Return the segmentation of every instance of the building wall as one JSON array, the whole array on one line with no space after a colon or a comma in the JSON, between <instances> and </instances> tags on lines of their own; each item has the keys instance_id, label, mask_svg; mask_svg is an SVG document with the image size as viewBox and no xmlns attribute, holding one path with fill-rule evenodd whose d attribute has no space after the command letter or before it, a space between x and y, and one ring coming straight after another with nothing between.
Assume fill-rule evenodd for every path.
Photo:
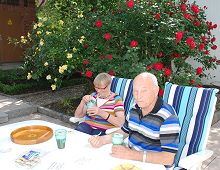
<instances>
[{"instance_id":1,"label":"building wall","mask_svg":"<svg viewBox=\"0 0 220 170\"><path fill-rule=\"evenodd\" d=\"M196 0L196 2L200 7L207 6L208 8L206 11L207 16L207 20L210 21L212 21L215 25L215 22L218 26L217 29L213 30L212 33L216 37L216 41L215 44L219 47L215 50L211 50L211 55L216 55L216 56L219 61L220 57L220 10L219 8L220 4L220 0ZM212 75L212 79L203 79L203 83L206 84L213 84L219 86L220 86L220 65L219 65L216 70L212 70L205 72L207 73L211 75ZM195 61L193 65L196 67L199 65ZM190 2L194 2L194 0L187 0Z\"/></svg>"}]
</instances>

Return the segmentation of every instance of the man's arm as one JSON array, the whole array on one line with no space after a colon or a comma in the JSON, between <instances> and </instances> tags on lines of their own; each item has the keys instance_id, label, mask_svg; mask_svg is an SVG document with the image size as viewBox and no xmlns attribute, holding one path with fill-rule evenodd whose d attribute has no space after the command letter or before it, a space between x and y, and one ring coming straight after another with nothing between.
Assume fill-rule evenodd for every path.
<instances>
[{"instance_id":1,"label":"man's arm","mask_svg":"<svg viewBox=\"0 0 220 170\"><path fill-rule=\"evenodd\" d=\"M174 161L175 153L167 152L155 152L147 151L146 153L146 160L144 154L145 154L143 151L139 151L133 150L124 146L117 145L113 145L112 147L112 151L111 155L114 157L122 159L126 159L131 160L140 161L152 163L166 165L172 165Z\"/></svg>"}]
</instances>

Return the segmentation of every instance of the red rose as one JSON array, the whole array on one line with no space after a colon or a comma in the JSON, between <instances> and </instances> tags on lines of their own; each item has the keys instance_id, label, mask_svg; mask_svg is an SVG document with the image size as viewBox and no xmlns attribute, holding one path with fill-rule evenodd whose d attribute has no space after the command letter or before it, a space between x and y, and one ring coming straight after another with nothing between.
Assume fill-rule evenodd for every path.
<instances>
[{"instance_id":1,"label":"red rose","mask_svg":"<svg viewBox=\"0 0 220 170\"><path fill-rule=\"evenodd\" d=\"M149 71L150 70L153 68L152 65L147 66Z\"/></svg>"},{"instance_id":2,"label":"red rose","mask_svg":"<svg viewBox=\"0 0 220 170\"><path fill-rule=\"evenodd\" d=\"M199 7L193 4L191 7L191 10L196 14L198 14L200 11Z\"/></svg>"},{"instance_id":3,"label":"red rose","mask_svg":"<svg viewBox=\"0 0 220 170\"><path fill-rule=\"evenodd\" d=\"M198 28L200 26L201 22L199 20L195 22L195 24Z\"/></svg>"},{"instance_id":4,"label":"red rose","mask_svg":"<svg viewBox=\"0 0 220 170\"><path fill-rule=\"evenodd\" d=\"M134 1L132 0L127 1L126 3L128 7L129 9L130 7L130 9L134 7Z\"/></svg>"},{"instance_id":5,"label":"red rose","mask_svg":"<svg viewBox=\"0 0 220 170\"><path fill-rule=\"evenodd\" d=\"M93 73L91 73L93 72L89 70L85 72L87 73L86 74L85 73L86 77L91 78Z\"/></svg>"},{"instance_id":6,"label":"red rose","mask_svg":"<svg viewBox=\"0 0 220 170\"><path fill-rule=\"evenodd\" d=\"M217 48L217 45L213 45L211 48L214 50L218 49Z\"/></svg>"},{"instance_id":7,"label":"red rose","mask_svg":"<svg viewBox=\"0 0 220 170\"><path fill-rule=\"evenodd\" d=\"M185 4L181 4L180 7L181 11L186 11L187 9L187 8Z\"/></svg>"},{"instance_id":8,"label":"red rose","mask_svg":"<svg viewBox=\"0 0 220 170\"><path fill-rule=\"evenodd\" d=\"M196 85L197 88L201 88L201 85L199 84Z\"/></svg>"},{"instance_id":9,"label":"red rose","mask_svg":"<svg viewBox=\"0 0 220 170\"><path fill-rule=\"evenodd\" d=\"M190 79L190 83L192 86L195 82L196 81L192 79L191 81Z\"/></svg>"},{"instance_id":10,"label":"red rose","mask_svg":"<svg viewBox=\"0 0 220 170\"><path fill-rule=\"evenodd\" d=\"M215 24L214 23L213 28L217 28L217 24Z\"/></svg>"},{"instance_id":11,"label":"red rose","mask_svg":"<svg viewBox=\"0 0 220 170\"><path fill-rule=\"evenodd\" d=\"M168 78L170 76L172 71L168 68L165 68L164 71L165 74Z\"/></svg>"},{"instance_id":12,"label":"red rose","mask_svg":"<svg viewBox=\"0 0 220 170\"><path fill-rule=\"evenodd\" d=\"M193 37L189 37L188 39L187 37L186 44L190 45L192 41L193 42L194 42L194 38Z\"/></svg>"},{"instance_id":13,"label":"red rose","mask_svg":"<svg viewBox=\"0 0 220 170\"><path fill-rule=\"evenodd\" d=\"M161 53L160 51L158 54L158 57L162 57L163 55L162 51Z\"/></svg>"},{"instance_id":14,"label":"red rose","mask_svg":"<svg viewBox=\"0 0 220 170\"><path fill-rule=\"evenodd\" d=\"M108 55L107 58L109 60L113 59L112 58L112 55Z\"/></svg>"},{"instance_id":15,"label":"red rose","mask_svg":"<svg viewBox=\"0 0 220 170\"><path fill-rule=\"evenodd\" d=\"M154 64L154 69L158 71L161 70L162 70L163 66L163 64L159 62L158 62Z\"/></svg>"},{"instance_id":16,"label":"red rose","mask_svg":"<svg viewBox=\"0 0 220 170\"><path fill-rule=\"evenodd\" d=\"M184 0L185 4L187 1L188 0Z\"/></svg>"},{"instance_id":17,"label":"red rose","mask_svg":"<svg viewBox=\"0 0 220 170\"><path fill-rule=\"evenodd\" d=\"M84 48L87 49L89 45L88 44L84 44Z\"/></svg>"},{"instance_id":18,"label":"red rose","mask_svg":"<svg viewBox=\"0 0 220 170\"><path fill-rule=\"evenodd\" d=\"M158 20L160 19L160 14L158 13L155 14L155 19Z\"/></svg>"},{"instance_id":19,"label":"red rose","mask_svg":"<svg viewBox=\"0 0 220 170\"><path fill-rule=\"evenodd\" d=\"M203 68L202 67L198 67L196 70L196 74L199 75L201 75L203 71Z\"/></svg>"},{"instance_id":20,"label":"red rose","mask_svg":"<svg viewBox=\"0 0 220 170\"><path fill-rule=\"evenodd\" d=\"M102 26L103 25L101 20L97 20L95 24L97 28L101 28Z\"/></svg>"},{"instance_id":21,"label":"red rose","mask_svg":"<svg viewBox=\"0 0 220 170\"><path fill-rule=\"evenodd\" d=\"M181 55L177 53L173 53L173 55L175 58L179 58L180 56Z\"/></svg>"},{"instance_id":22,"label":"red rose","mask_svg":"<svg viewBox=\"0 0 220 170\"><path fill-rule=\"evenodd\" d=\"M215 42L216 40L216 38L214 36L212 39L211 37L211 42Z\"/></svg>"},{"instance_id":23,"label":"red rose","mask_svg":"<svg viewBox=\"0 0 220 170\"><path fill-rule=\"evenodd\" d=\"M134 40L133 39L130 43L130 47L134 48L138 46L138 42Z\"/></svg>"},{"instance_id":24,"label":"red rose","mask_svg":"<svg viewBox=\"0 0 220 170\"><path fill-rule=\"evenodd\" d=\"M184 18L188 19L192 17L189 15L191 14L187 13L185 15L184 13Z\"/></svg>"},{"instance_id":25,"label":"red rose","mask_svg":"<svg viewBox=\"0 0 220 170\"><path fill-rule=\"evenodd\" d=\"M181 40L183 36L184 32L180 31L176 33L176 42L177 44L180 40L181 42Z\"/></svg>"},{"instance_id":26,"label":"red rose","mask_svg":"<svg viewBox=\"0 0 220 170\"><path fill-rule=\"evenodd\" d=\"M206 41L206 36L202 36L202 38L201 38L203 42Z\"/></svg>"},{"instance_id":27,"label":"red rose","mask_svg":"<svg viewBox=\"0 0 220 170\"><path fill-rule=\"evenodd\" d=\"M205 45L204 43L200 43L199 47L199 51L202 51L204 49Z\"/></svg>"},{"instance_id":28,"label":"red rose","mask_svg":"<svg viewBox=\"0 0 220 170\"><path fill-rule=\"evenodd\" d=\"M109 70L108 74L112 76L116 75L114 74L116 73L112 70Z\"/></svg>"},{"instance_id":29,"label":"red rose","mask_svg":"<svg viewBox=\"0 0 220 170\"><path fill-rule=\"evenodd\" d=\"M204 54L205 52L205 54L209 54L209 50L205 50Z\"/></svg>"},{"instance_id":30,"label":"red rose","mask_svg":"<svg viewBox=\"0 0 220 170\"><path fill-rule=\"evenodd\" d=\"M110 40L111 39L111 35L109 33L105 33L104 36L104 37L106 40Z\"/></svg>"},{"instance_id":31,"label":"red rose","mask_svg":"<svg viewBox=\"0 0 220 170\"><path fill-rule=\"evenodd\" d=\"M194 41L193 40L190 44L190 48L191 50L195 49L196 45Z\"/></svg>"},{"instance_id":32,"label":"red rose","mask_svg":"<svg viewBox=\"0 0 220 170\"><path fill-rule=\"evenodd\" d=\"M163 97L164 91L164 90L160 88L159 91L159 96Z\"/></svg>"},{"instance_id":33,"label":"red rose","mask_svg":"<svg viewBox=\"0 0 220 170\"><path fill-rule=\"evenodd\" d=\"M88 59L84 59L84 64L86 65L90 64L89 63Z\"/></svg>"}]
</instances>

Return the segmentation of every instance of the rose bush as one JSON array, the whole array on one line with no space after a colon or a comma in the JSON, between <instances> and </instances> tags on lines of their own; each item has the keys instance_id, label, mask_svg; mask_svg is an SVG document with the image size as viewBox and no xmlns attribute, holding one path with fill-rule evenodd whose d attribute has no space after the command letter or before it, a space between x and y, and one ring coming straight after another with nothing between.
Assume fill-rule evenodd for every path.
<instances>
[{"instance_id":1,"label":"rose bush","mask_svg":"<svg viewBox=\"0 0 220 170\"><path fill-rule=\"evenodd\" d=\"M211 32L218 25L206 20L205 11L206 7L200 7L195 3L191 4L184 0L177 2L171 0L167 1L138 1L130 0L121 2L117 10L113 11L109 10L105 15L101 15L97 12L92 12L88 13L81 28L82 33L85 37L86 48L84 49L88 55L83 55L85 61L87 61L84 68L84 73L87 77L89 72L89 77L103 71L108 72L113 75L131 78L143 71L147 71L151 72L157 76L161 87L161 95L163 92L163 87L166 81L170 81L179 84L201 86L201 78L207 75L203 71L216 68L220 61L216 61L216 57L210 55L210 50L214 50L218 47L214 44L216 39ZM190 58L201 64L198 68L193 68L190 62L186 62Z\"/></svg>"},{"instance_id":2,"label":"rose bush","mask_svg":"<svg viewBox=\"0 0 220 170\"><path fill-rule=\"evenodd\" d=\"M157 76L161 87L160 94L163 95L163 87L166 81L170 81L179 84L201 86L201 78L208 75L204 74L204 70L215 69L219 61L215 56L211 56L210 51L218 49L215 43L216 39L212 32L213 29L217 28L217 24L211 22L206 20L205 7L200 7L195 3L191 4L184 0L176 2L173 0L166 1L154 0L143 0L113 1L109 2L103 1L83 1L59 0L55 2L48 1L47 7L39 15L39 21L35 25L29 39L32 45L26 52L24 67L27 71L28 78L38 79L44 77L51 82L53 91L59 86L62 80L70 75L75 71L79 71L88 78L92 78L101 72L107 72L112 75L130 78L134 78L139 73L143 71L147 71L151 72ZM201 64L198 68L193 68L188 59L192 59Z\"/></svg>"}]
</instances>

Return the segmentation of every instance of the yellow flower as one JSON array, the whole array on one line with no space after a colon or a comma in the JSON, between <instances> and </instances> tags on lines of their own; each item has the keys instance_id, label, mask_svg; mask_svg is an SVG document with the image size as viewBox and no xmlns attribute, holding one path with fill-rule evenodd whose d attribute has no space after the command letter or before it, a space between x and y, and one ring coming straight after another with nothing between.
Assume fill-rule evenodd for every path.
<instances>
[{"instance_id":1,"label":"yellow flower","mask_svg":"<svg viewBox=\"0 0 220 170\"><path fill-rule=\"evenodd\" d=\"M57 82L57 78L54 78L54 82Z\"/></svg>"},{"instance_id":2,"label":"yellow flower","mask_svg":"<svg viewBox=\"0 0 220 170\"><path fill-rule=\"evenodd\" d=\"M51 85L52 90L55 90L56 89L56 85L54 84Z\"/></svg>"},{"instance_id":3,"label":"yellow flower","mask_svg":"<svg viewBox=\"0 0 220 170\"><path fill-rule=\"evenodd\" d=\"M44 40L42 38L40 41L40 46L43 46L44 44Z\"/></svg>"},{"instance_id":4,"label":"yellow flower","mask_svg":"<svg viewBox=\"0 0 220 170\"><path fill-rule=\"evenodd\" d=\"M48 66L48 62L46 62L45 61L44 66Z\"/></svg>"},{"instance_id":5,"label":"yellow flower","mask_svg":"<svg viewBox=\"0 0 220 170\"><path fill-rule=\"evenodd\" d=\"M37 29L37 24L35 23L33 27L33 29Z\"/></svg>"},{"instance_id":6,"label":"yellow flower","mask_svg":"<svg viewBox=\"0 0 220 170\"><path fill-rule=\"evenodd\" d=\"M67 53L67 59L71 59L72 58L72 54L71 53Z\"/></svg>"},{"instance_id":7,"label":"yellow flower","mask_svg":"<svg viewBox=\"0 0 220 170\"><path fill-rule=\"evenodd\" d=\"M75 47L72 49L74 53L78 51L77 50Z\"/></svg>"},{"instance_id":8,"label":"yellow flower","mask_svg":"<svg viewBox=\"0 0 220 170\"><path fill-rule=\"evenodd\" d=\"M51 32L47 31L46 32L47 35L51 34Z\"/></svg>"},{"instance_id":9,"label":"yellow flower","mask_svg":"<svg viewBox=\"0 0 220 170\"><path fill-rule=\"evenodd\" d=\"M29 81L32 77L31 73L28 73L27 78Z\"/></svg>"},{"instance_id":10,"label":"yellow flower","mask_svg":"<svg viewBox=\"0 0 220 170\"><path fill-rule=\"evenodd\" d=\"M41 34L42 32L41 31L37 31L37 34Z\"/></svg>"},{"instance_id":11,"label":"yellow flower","mask_svg":"<svg viewBox=\"0 0 220 170\"><path fill-rule=\"evenodd\" d=\"M39 28L40 27L42 26L42 23L39 23L37 24Z\"/></svg>"},{"instance_id":12,"label":"yellow flower","mask_svg":"<svg viewBox=\"0 0 220 170\"><path fill-rule=\"evenodd\" d=\"M62 25L64 24L64 21L60 20L59 19L59 24Z\"/></svg>"},{"instance_id":13,"label":"yellow flower","mask_svg":"<svg viewBox=\"0 0 220 170\"><path fill-rule=\"evenodd\" d=\"M24 43L24 45L27 41L24 36L21 36L21 43Z\"/></svg>"},{"instance_id":14,"label":"yellow flower","mask_svg":"<svg viewBox=\"0 0 220 170\"><path fill-rule=\"evenodd\" d=\"M63 74L66 69L67 71L67 65L62 65L64 66L59 66L59 73L62 74Z\"/></svg>"},{"instance_id":15,"label":"yellow flower","mask_svg":"<svg viewBox=\"0 0 220 170\"><path fill-rule=\"evenodd\" d=\"M85 39L85 36L81 36L81 39Z\"/></svg>"},{"instance_id":16,"label":"yellow flower","mask_svg":"<svg viewBox=\"0 0 220 170\"><path fill-rule=\"evenodd\" d=\"M51 78L51 75L47 75L46 78L48 80L52 79Z\"/></svg>"},{"instance_id":17,"label":"yellow flower","mask_svg":"<svg viewBox=\"0 0 220 170\"><path fill-rule=\"evenodd\" d=\"M84 39L80 39L81 40L78 40L80 44L81 42L81 45L84 41Z\"/></svg>"},{"instance_id":18,"label":"yellow flower","mask_svg":"<svg viewBox=\"0 0 220 170\"><path fill-rule=\"evenodd\" d=\"M79 11L81 12L78 12L78 18L83 18L83 11Z\"/></svg>"}]
</instances>

